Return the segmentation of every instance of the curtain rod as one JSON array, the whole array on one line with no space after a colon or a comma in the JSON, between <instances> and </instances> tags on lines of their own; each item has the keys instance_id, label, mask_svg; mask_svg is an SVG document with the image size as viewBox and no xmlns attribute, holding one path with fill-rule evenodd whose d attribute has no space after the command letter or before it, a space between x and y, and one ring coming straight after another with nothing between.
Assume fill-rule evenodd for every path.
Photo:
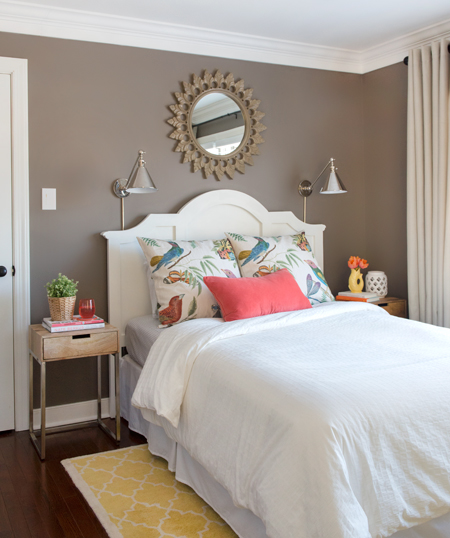
<instances>
[{"instance_id":1,"label":"curtain rod","mask_svg":"<svg viewBox=\"0 0 450 538\"><path fill-rule=\"evenodd\" d=\"M201 122L196 124L192 124L192 128L201 126L221 119L227 117L232 116L236 116L236 120L238 114L242 114L242 111L240 110L234 112L225 114L216 118L215 118Z\"/></svg>"},{"instance_id":2,"label":"curtain rod","mask_svg":"<svg viewBox=\"0 0 450 538\"><path fill-rule=\"evenodd\" d=\"M408 66L409 58L410 57L406 56L403 61L403 63L407 66ZM450 43L447 48L449 53L450 53Z\"/></svg>"}]
</instances>

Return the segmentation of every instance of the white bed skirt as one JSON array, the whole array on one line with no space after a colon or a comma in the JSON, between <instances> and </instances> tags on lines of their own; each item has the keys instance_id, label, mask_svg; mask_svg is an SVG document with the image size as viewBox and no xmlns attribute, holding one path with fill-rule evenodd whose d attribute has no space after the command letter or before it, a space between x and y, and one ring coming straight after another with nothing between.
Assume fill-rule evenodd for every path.
<instances>
[{"instance_id":1,"label":"white bed skirt","mask_svg":"<svg viewBox=\"0 0 450 538\"><path fill-rule=\"evenodd\" d=\"M185 448L168 437L163 428L145 420L140 411L131 406L131 398L141 372L143 368L127 355L120 360L121 416L127 420L130 429L143 435L148 441L150 452L167 460L169 469L175 473L177 480L188 485L216 511L233 529L240 538L267 538L263 522L249 510L236 507L227 491L195 460L188 453ZM413 528L395 533L391 538L450 538L450 513Z\"/></svg>"},{"instance_id":2,"label":"white bed skirt","mask_svg":"<svg viewBox=\"0 0 450 538\"><path fill-rule=\"evenodd\" d=\"M145 420L140 411L131 406L131 397L142 369L139 365L127 355L121 360L120 369L121 414L127 421L130 429L143 435L148 441L150 453L165 459L170 470L175 473L177 480L188 485L222 517L241 538L267 538L264 525L260 519L248 510L236 507L227 491L195 460L188 453L182 446L168 437L163 428Z\"/></svg>"}]
</instances>

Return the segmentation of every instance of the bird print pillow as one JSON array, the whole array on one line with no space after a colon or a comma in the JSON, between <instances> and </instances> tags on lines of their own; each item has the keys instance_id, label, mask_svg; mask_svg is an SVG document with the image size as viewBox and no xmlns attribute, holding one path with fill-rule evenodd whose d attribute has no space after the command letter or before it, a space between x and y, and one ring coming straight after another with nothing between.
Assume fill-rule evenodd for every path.
<instances>
[{"instance_id":1,"label":"bird print pillow","mask_svg":"<svg viewBox=\"0 0 450 538\"><path fill-rule=\"evenodd\" d=\"M234 233L226 234L234 250L239 266L242 277L260 277L284 268L289 270L296 280L300 288L312 305L335 300L333 296L322 271L318 265L304 232L293 235L268 237L246 236Z\"/></svg>"},{"instance_id":2,"label":"bird print pillow","mask_svg":"<svg viewBox=\"0 0 450 538\"><path fill-rule=\"evenodd\" d=\"M149 271L155 284L160 327L167 327L183 321L200 318L222 317L216 300L203 281L203 276L218 276L230 278L240 277L239 269L229 239L196 241L175 241L157 240L138 236L138 241L149 265Z\"/></svg>"}]
</instances>

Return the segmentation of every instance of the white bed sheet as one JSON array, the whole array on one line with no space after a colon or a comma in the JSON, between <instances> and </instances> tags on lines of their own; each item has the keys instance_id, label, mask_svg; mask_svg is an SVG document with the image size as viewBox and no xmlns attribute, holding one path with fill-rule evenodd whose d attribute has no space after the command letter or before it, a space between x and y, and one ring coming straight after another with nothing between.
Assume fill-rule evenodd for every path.
<instances>
[{"instance_id":1,"label":"white bed sheet","mask_svg":"<svg viewBox=\"0 0 450 538\"><path fill-rule=\"evenodd\" d=\"M134 396L134 403L145 410L143 415L161 423L170 437L178 441L219 482L225 486L237 506L249 508L265 522L268 536L284 538L350 538L383 537L446 513L450 508L449 463L450 459L449 334L446 330L393 318L373 305L334 304L320 309L225 324L219 320L196 320L173 328L153 346ZM403 333L409 349L398 345L398 331ZM275 342L277 354L269 356ZM167 419L156 419L154 411Z\"/></svg>"}]
</instances>

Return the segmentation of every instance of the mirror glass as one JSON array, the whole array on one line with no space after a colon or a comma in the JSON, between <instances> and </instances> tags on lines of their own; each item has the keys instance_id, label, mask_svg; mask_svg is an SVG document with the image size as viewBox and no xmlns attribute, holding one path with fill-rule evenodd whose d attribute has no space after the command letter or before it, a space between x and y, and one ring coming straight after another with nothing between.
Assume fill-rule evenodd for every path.
<instances>
[{"instance_id":1,"label":"mirror glass","mask_svg":"<svg viewBox=\"0 0 450 538\"><path fill-rule=\"evenodd\" d=\"M238 103L223 93L217 91L202 96L195 105L191 115L191 128L194 136L198 144L206 151L215 155L229 155L238 148L244 138L245 130L245 122L242 111Z\"/></svg>"}]
</instances>

